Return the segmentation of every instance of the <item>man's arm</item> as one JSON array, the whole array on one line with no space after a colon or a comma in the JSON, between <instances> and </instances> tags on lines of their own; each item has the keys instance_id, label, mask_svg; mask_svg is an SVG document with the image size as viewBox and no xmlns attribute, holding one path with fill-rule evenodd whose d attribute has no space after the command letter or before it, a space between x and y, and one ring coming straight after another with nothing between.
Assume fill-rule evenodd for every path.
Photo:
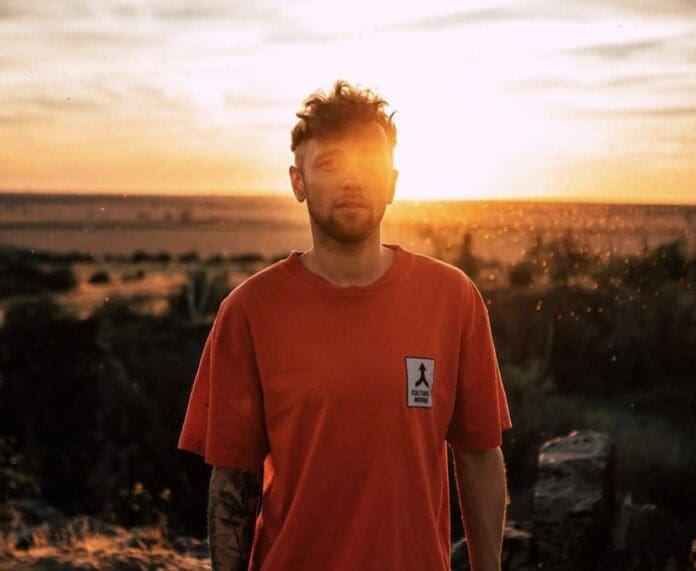
<instances>
[{"instance_id":1,"label":"man's arm","mask_svg":"<svg viewBox=\"0 0 696 571\"><path fill-rule=\"evenodd\" d=\"M496 448L473 452L454 452L458 484L459 498L467 540L470 564L472 571L499 571L501 567L501 554L506 504L506 488L505 467L501 448Z\"/></svg>"},{"instance_id":2,"label":"man's arm","mask_svg":"<svg viewBox=\"0 0 696 571\"><path fill-rule=\"evenodd\" d=\"M259 472L233 468L213 467L209 490L208 515L208 533L212 570L241 571L247 569L255 530L255 523L261 487Z\"/></svg>"}]
</instances>

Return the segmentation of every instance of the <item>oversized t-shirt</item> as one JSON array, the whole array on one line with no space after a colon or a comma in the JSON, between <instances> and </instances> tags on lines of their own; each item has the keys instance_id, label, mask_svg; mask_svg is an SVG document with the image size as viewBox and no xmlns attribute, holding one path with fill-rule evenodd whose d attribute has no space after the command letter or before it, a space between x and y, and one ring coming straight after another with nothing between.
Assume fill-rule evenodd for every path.
<instances>
[{"instance_id":1,"label":"oversized t-shirt","mask_svg":"<svg viewBox=\"0 0 696 571\"><path fill-rule=\"evenodd\" d=\"M199 363L178 447L200 454L210 465L254 469L264 466L263 494L249 569L256 571L385 571L444 571L450 568L449 505L446 442L459 452L487 449L501 445L501 431L511 426L485 302L471 279L458 268L389 244L396 251L391 267L380 279L366 286L337 287L306 268L296 252L253 276L231 292L221 304Z\"/></svg>"}]
</instances>

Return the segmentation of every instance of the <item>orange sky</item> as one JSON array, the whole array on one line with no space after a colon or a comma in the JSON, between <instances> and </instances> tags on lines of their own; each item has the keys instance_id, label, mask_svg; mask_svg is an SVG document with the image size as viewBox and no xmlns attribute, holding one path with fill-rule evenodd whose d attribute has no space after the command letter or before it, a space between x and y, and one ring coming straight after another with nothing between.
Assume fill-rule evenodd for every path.
<instances>
[{"instance_id":1,"label":"orange sky","mask_svg":"<svg viewBox=\"0 0 696 571\"><path fill-rule=\"evenodd\" d=\"M159 2L85 0L81 1L5 0L0 6L0 189L7 191L151 192L180 193L288 192L289 132L302 99L317 87L328 89L337 77L377 89L391 104L399 132L396 159L400 174L396 198L542 198L595 201L696 203L696 5L691 1L586 0L511 2L469 2L433 1L422 3L303 1L296 2L262 1L243 3L168 0Z\"/></svg>"}]
</instances>

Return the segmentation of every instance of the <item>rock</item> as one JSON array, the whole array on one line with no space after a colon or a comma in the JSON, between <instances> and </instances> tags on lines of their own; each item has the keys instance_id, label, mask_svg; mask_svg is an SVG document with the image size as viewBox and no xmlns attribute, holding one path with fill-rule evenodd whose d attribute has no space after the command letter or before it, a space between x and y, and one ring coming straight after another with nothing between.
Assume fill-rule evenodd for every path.
<instances>
[{"instance_id":1,"label":"rock","mask_svg":"<svg viewBox=\"0 0 696 571\"><path fill-rule=\"evenodd\" d=\"M531 563L531 533L521 528L513 521L507 521L504 533L502 555L502 567L503 571L525 571L534 569ZM468 571L470 568L468 558L466 540L461 540L454 544L451 551L451 567L452 571Z\"/></svg>"},{"instance_id":2,"label":"rock","mask_svg":"<svg viewBox=\"0 0 696 571\"><path fill-rule=\"evenodd\" d=\"M538 477L534 492L533 524L534 546L538 562L546 569L562 569L566 571L584 571L603 568L610 536L613 491L612 484L614 454L613 445L608 435L591 431L575 431L564 437L560 437L547 442L541 447L538 459Z\"/></svg>"},{"instance_id":3,"label":"rock","mask_svg":"<svg viewBox=\"0 0 696 571\"><path fill-rule=\"evenodd\" d=\"M671 561L682 560L680 549L677 526L662 510L651 504L638 505L633 503L629 495L625 497L618 510L615 520L612 537L612 569L640 570L645 569L667 569Z\"/></svg>"},{"instance_id":4,"label":"rock","mask_svg":"<svg viewBox=\"0 0 696 571\"><path fill-rule=\"evenodd\" d=\"M504 537L502 557L502 569L509 571L516 571L525 569L531 564L532 548L532 532L516 527L515 522L510 521L506 526Z\"/></svg>"}]
</instances>

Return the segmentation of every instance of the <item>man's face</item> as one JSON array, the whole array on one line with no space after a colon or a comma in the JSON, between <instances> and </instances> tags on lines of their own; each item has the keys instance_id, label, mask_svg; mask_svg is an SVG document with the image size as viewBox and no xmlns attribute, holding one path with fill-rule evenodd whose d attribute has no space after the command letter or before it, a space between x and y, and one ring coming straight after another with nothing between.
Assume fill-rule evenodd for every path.
<instances>
[{"instance_id":1,"label":"man's face","mask_svg":"<svg viewBox=\"0 0 696 571\"><path fill-rule=\"evenodd\" d=\"M314 232L319 231L340 243L356 244L365 241L378 227L384 215L386 205L392 203L397 173L393 168L391 151L384 129L375 122L349 128L345 134L319 139L311 139L303 143L299 152L304 156L300 168L290 167L290 173L294 192L299 201L307 200L309 214Z\"/></svg>"}]
</instances>

